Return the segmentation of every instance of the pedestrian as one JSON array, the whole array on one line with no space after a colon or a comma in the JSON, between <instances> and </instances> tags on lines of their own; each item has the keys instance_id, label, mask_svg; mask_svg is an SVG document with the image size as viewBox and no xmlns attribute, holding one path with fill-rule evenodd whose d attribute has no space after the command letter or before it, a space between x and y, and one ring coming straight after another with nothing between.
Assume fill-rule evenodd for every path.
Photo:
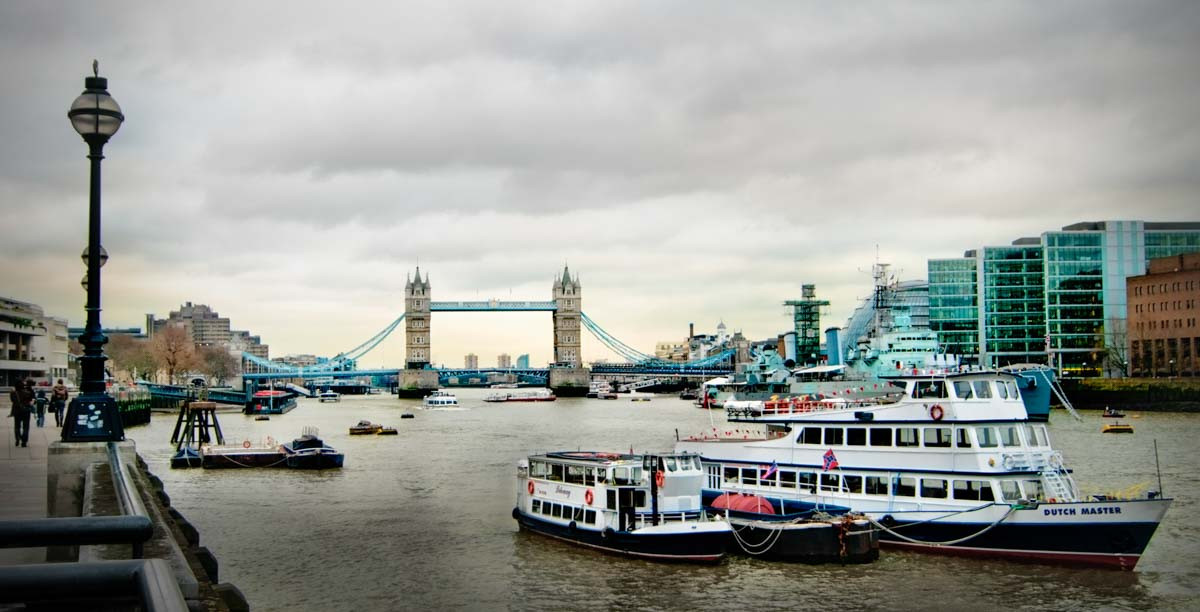
<instances>
[{"instance_id":1,"label":"pedestrian","mask_svg":"<svg viewBox=\"0 0 1200 612\"><path fill-rule=\"evenodd\" d=\"M61 426L65 415L66 402L69 396L68 390L64 384L63 379L59 378L52 389L51 396L51 408L55 416L56 426Z\"/></svg>"},{"instance_id":2,"label":"pedestrian","mask_svg":"<svg viewBox=\"0 0 1200 612\"><path fill-rule=\"evenodd\" d=\"M44 427L45 414L49 401L45 394L45 390L39 388L36 392L35 401L36 417L37 426L40 428Z\"/></svg>"},{"instance_id":3,"label":"pedestrian","mask_svg":"<svg viewBox=\"0 0 1200 612\"><path fill-rule=\"evenodd\" d=\"M27 447L31 412L33 408L34 399L32 379L26 379L22 382L18 382L10 392L11 408L10 415L14 420L15 445L22 447Z\"/></svg>"}]
</instances>

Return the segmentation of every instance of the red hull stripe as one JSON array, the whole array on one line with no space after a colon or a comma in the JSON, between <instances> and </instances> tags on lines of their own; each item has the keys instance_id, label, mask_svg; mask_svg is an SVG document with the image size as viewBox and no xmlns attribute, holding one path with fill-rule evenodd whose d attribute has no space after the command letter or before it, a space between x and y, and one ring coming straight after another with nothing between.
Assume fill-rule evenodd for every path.
<instances>
[{"instance_id":1,"label":"red hull stripe","mask_svg":"<svg viewBox=\"0 0 1200 612\"><path fill-rule=\"evenodd\" d=\"M1060 564L1133 570L1140 558L1140 554L1098 553L1090 553L1063 551L1019 550L953 546L934 546L887 540L881 540L881 546L893 548L960 556L993 558L1000 557L1013 560L1025 560Z\"/></svg>"}]
</instances>

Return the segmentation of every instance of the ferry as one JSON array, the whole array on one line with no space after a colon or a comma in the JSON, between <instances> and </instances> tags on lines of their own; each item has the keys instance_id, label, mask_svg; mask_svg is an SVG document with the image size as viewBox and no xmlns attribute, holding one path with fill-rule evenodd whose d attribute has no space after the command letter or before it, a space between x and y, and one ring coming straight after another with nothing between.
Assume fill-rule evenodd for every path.
<instances>
[{"instance_id":1,"label":"ferry","mask_svg":"<svg viewBox=\"0 0 1200 612\"><path fill-rule=\"evenodd\" d=\"M427 408L434 408L457 407L458 403L456 396L444 390L438 389L423 398L422 401L423 406Z\"/></svg>"},{"instance_id":2,"label":"ferry","mask_svg":"<svg viewBox=\"0 0 1200 612\"><path fill-rule=\"evenodd\" d=\"M486 395L482 400L486 402L530 402L553 401L557 399L552 390L545 388L539 388L525 391L506 391L493 393Z\"/></svg>"},{"instance_id":3,"label":"ferry","mask_svg":"<svg viewBox=\"0 0 1200 612\"><path fill-rule=\"evenodd\" d=\"M858 512L880 529L882 545L931 552L1133 570L1172 502L1155 490L1134 498L1082 497L1062 454L1052 447L1047 424L1029 419L1013 374L987 371L901 378L891 381L899 395L879 402L778 400L726 409L729 425L676 442L676 451L701 454L705 470L704 497L706 504L725 493L748 492L769 499L779 514Z\"/></svg>"},{"instance_id":4,"label":"ferry","mask_svg":"<svg viewBox=\"0 0 1200 612\"><path fill-rule=\"evenodd\" d=\"M711 516L701 505L700 485L704 476L699 456L692 453L637 454L568 451L529 456L517 464L517 504L512 513L520 528L609 553L659 561L718 562L724 557L731 534L730 524L716 515Z\"/></svg>"},{"instance_id":5,"label":"ferry","mask_svg":"<svg viewBox=\"0 0 1200 612\"><path fill-rule=\"evenodd\" d=\"M615 394L615 393L610 382L605 380L596 380L590 382L588 391L585 396L588 398L597 398L602 395Z\"/></svg>"},{"instance_id":6,"label":"ferry","mask_svg":"<svg viewBox=\"0 0 1200 612\"><path fill-rule=\"evenodd\" d=\"M304 469L341 468L344 461L344 454L328 446L317 436L317 430L312 427L305 427L301 436L289 443L279 444L269 436L262 443L257 445L246 439L240 444L202 445L196 450L186 447L180 450L172 460L172 467L233 468L250 468L254 467Z\"/></svg>"},{"instance_id":7,"label":"ferry","mask_svg":"<svg viewBox=\"0 0 1200 612\"><path fill-rule=\"evenodd\" d=\"M323 403L327 401L340 402L341 395L337 392L329 389L325 389L317 394L320 403Z\"/></svg>"},{"instance_id":8,"label":"ferry","mask_svg":"<svg viewBox=\"0 0 1200 612\"><path fill-rule=\"evenodd\" d=\"M271 414L283 414L295 408L297 404L295 394L286 391L274 389L258 390L252 396L243 409L243 413L256 415Z\"/></svg>"}]
</instances>

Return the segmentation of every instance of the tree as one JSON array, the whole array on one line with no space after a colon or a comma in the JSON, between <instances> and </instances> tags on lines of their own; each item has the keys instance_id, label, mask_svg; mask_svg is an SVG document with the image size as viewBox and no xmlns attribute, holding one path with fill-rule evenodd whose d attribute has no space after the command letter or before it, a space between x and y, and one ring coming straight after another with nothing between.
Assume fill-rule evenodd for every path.
<instances>
[{"instance_id":1,"label":"tree","mask_svg":"<svg viewBox=\"0 0 1200 612\"><path fill-rule=\"evenodd\" d=\"M113 335L110 339L105 351L111 362L111 368L114 372L125 371L131 379L145 378L157 369L157 364L148 341L125 335Z\"/></svg>"},{"instance_id":2,"label":"tree","mask_svg":"<svg viewBox=\"0 0 1200 612\"><path fill-rule=\"evenodd\" d=\"M168 384L175 384L177 374L193 367L195 356L195 348L191 336L183 326L175 325L169 325L154 334L152 342L152 353L159 366L167 370Z\"/></svg>"},{"instance_id":3,"label":"tree","mask_svg":"<svg viewBox=\"0 0 1200 612\"><path fill-rule=\"evenodd\" d=\"M240 364L239 360L222 347L210 346L197 348L196 365L208 378L210 382L214 382L218 385L223 385L228 378L238 373Z\"/></svg>"},{"instance_id":4,"label":"tree","mask_svg":"<svg viewBox=\"0 0 1200 612\"><path fill-rule=\"evenodd\" d=\"M1103 353L1103 364L1106 372L1117 377L1126 377L1129 373L1129 343L1128 324L1127 320L1113 317L1107 321L1106 329L1101 330Z\"/></svg>"}]
</instances>

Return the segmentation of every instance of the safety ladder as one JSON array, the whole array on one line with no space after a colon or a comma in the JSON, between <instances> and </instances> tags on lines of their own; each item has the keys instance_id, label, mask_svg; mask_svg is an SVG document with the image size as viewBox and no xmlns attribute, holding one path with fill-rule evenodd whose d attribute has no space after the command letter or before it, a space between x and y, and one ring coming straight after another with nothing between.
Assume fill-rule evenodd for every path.
<instances>
[{"instance_id":1,"label":"safety ladder","mask_svg":"<svg viewBox=\"0 0 1200 612\"><path fill-rule=\"evenodd\" d=\"M1042 472L1042 476L1047 488L1048 497L1054 498L1060 500L1072 500L1076 497L1072 486L1057 469L1047 469Z\"/></svg>"}]
</instances>

